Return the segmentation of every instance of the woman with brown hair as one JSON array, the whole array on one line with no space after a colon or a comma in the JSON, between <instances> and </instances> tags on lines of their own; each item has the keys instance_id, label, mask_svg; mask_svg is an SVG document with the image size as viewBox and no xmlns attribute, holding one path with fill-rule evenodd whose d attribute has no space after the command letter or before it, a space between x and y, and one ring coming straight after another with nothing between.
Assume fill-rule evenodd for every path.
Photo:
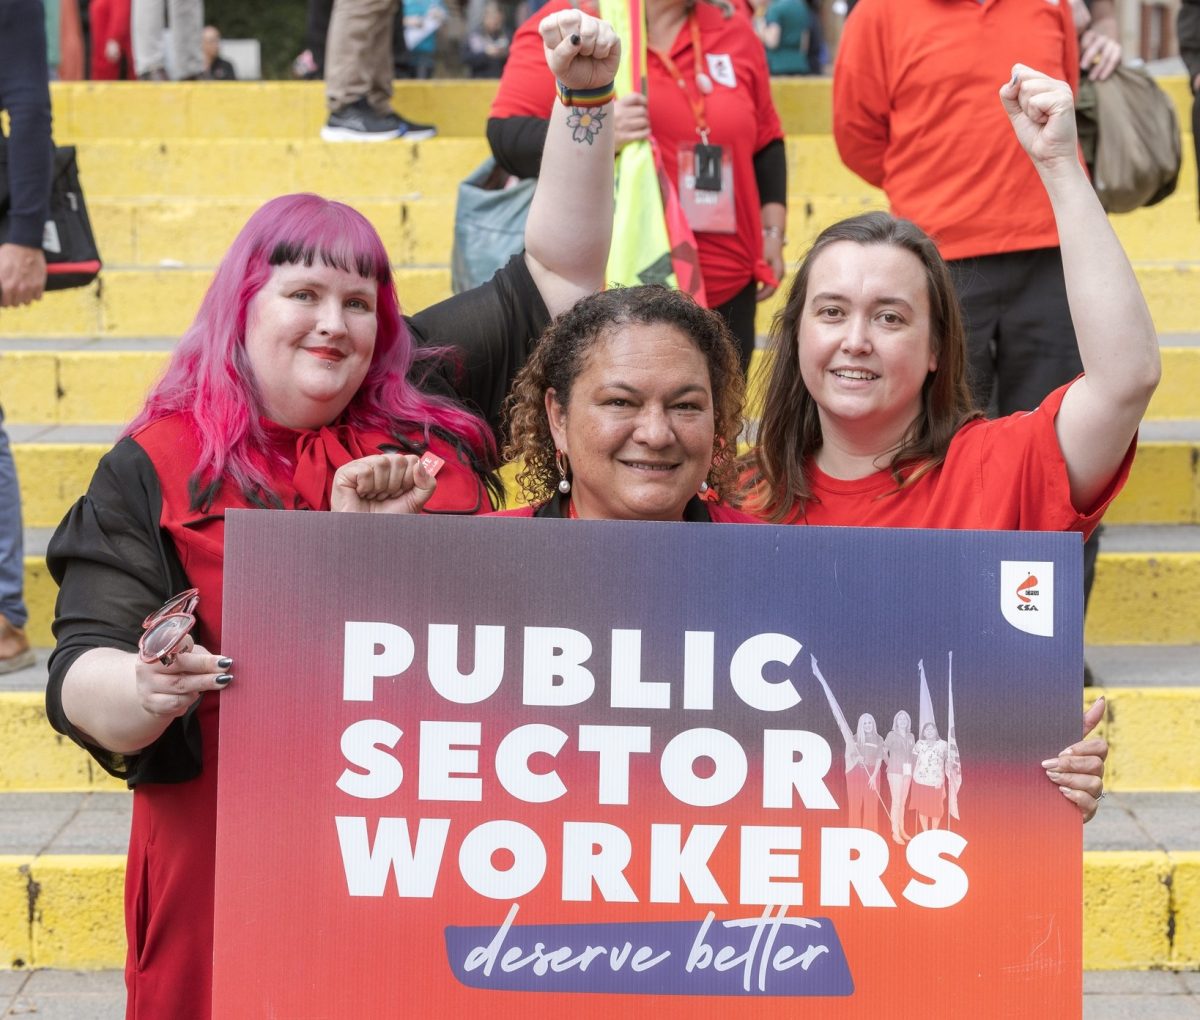
<instances>
[{"instance_id":1,"label":"woman with brown hair","mask_svg":"<svg viewBox=\"0 0 1200 1020\"><path fill-rule=\"evenodd\" d=\"M965 335L950 275L932 240L912 224L878 211L838 223L823 231L799 268L773 332L774 356L756 448L748 461L741 506L772 522L853 526L1072 531L1090 534L1128 476L1138 427L1161 373L1157 336L1135 276L1079 161L1071 89L1066 85L1019 64L1000 90L1001 101L1051 200L1059 231L1067 289L1085 373L1054 392L1035 410L989 421L972 405L966 381ZM1100 741L1083 741L1059 758L1086 755L1093 781L1065 780L1061 767L1047 767L1050 777L1089 819L1096 809L1105 750ZM1100 702L1085 718L1085 734L1100 720Z\"/></svg>"},{"instance_id":2,"label":"woman with brown hair","mask_svg":"<svg viewBox=\"0 0 1200 1020\"><path fill-rule=\"evenodd\" d=\"M1078 161L1071 93L1067 86L1019 65L1000 94L1019 137L1037 167L1058 218L1067 284L1086 373L1052 393L1036 411L985 422L968 395L963 325L950 276L931 239L912 223L874 212L835 224L821 234L802 263L774 332L775 356L753 462L747 506L769 520L839 525L1091 531L1124 482L1133 453L1133 440L1160 373L1157 337L1133 272Z\"/></svg>"}]
</instances>

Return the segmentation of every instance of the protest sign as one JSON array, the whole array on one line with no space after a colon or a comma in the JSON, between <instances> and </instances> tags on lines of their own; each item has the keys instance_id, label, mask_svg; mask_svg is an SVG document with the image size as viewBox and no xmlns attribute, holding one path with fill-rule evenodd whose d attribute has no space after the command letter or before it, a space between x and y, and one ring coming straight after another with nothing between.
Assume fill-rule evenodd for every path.
<instances>
[{"instance_id":1,"label":"protest sign","mask_svg":"<svg viewBox=\"0 0 1200 1020\"><path fill-rule=\"evenodd\" d=\"M236 660L238 681L222 694L216 876L215 1017L553 1016L785 1016L860 1017L908 1003L927 1017L1081 1015L1081 827L1078 812L1046 778L1040 762L1080 737L1082 668L1081 547L1078 535L384 516L230 511L227 528L224 650Z\"/></svg>"}]
</instances>

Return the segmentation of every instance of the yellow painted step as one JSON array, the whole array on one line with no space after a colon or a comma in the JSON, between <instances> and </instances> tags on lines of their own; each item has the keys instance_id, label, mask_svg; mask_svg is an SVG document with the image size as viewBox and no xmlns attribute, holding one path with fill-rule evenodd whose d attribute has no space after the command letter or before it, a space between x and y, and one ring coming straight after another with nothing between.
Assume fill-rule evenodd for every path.
<instances>
[{"instance_id":1,"label":"yellow painted step","mask_svg":"<svg viewBox=\"0 0 1200 1020\"><path fill-rule=\"evenodd\" d=\"M80 144L78 155L81 176L88 199L169 197L244 198L264 199L288 192L311 191L356 197L361 200L376 198L396 199L424 194L453 195L456 183L490 153L484 138L447 138L428 141L365 145L327 143L309 139L172 139L163 141L129 140L128 134Z\"/></svg>"},{"instance_id":2,"label":"yellow painted step","mask_svg":"<svg viewBox=\"0 0 1200 1020\"><path fill-rule=\"evenodd\" d=\"M1105 780L1106 788L1115 793L1169 792L1178 793L1200 793L1200 769L1196 768L1194 745L1200 726L1200 687L1114 687L1087 689L1084 700L1087 706L1102 693L1108 704L1100 730L1110 744ZM0 793L111 792L124 790L124 784L105 774L84 751L51 729L45 715L42 691L0 691Z\"/></svg>"},{"instance_id":3,"label":"yellow painted step","mask_svg":"<svg viewBox=\"0 0 1200 1020\"><path fill-rule=\"evenodd\" d=\"M265 199L288 191L312 191L359 200L431 197L453 200L458 183L489 154L483 136L363 146L284 138L220 139L175 138L150 140L118 135L80 143L78 156L84 185L90 201L117 198L143 201L157 199ZM877 207L885 201L882 193L865 182L842 163L832 136L807 134L786 136L790 203L800 205L823 198L852 203L847 209L831 203L824 209L814 209L814 226L824 226L862 206ZM1176 193L1157 207L1113 217L1118 225L1158 211L1157 226L1169 224L1164 210L1191 211L1193 224L1196 192L1194 163L1185 160Z\"/></svg>"},{"instance_id":4,"label":"yellow painted step","mask_svg":"<svg viewBox=\"0 0 1200 1020\"><path fill-rule=\"evenodd\" d=\"M162 83L150 90L135 82L56 82L51 84L56 139L61 143L108 137L287 138L315 138L327 116L322 82ZM397 81L393 106L415 119L436 123L441 136L482 136L489 107L498 85L493 81ZM831 129L831 83L830 79L773 78L772 94L786 133L829 133ZM1191 100L1185 76L1162 77L1159 82L1176 103L1181 125L1190 123Z\"/></svg>"},{"instance_id":5,"label":"yellow painted step","mask_svg":"<svg viewBox=\"0 0 1200 1020\"><path fill-rule=\"evenodd\" d=\"M1095 586L1091 596L1084 637L1089 644L1200 644L1200 553L1179 552L1157 553L1108 553L1100 552ZM25 558L25 595L30 614L29 635L34 645L47 646L54 644L50 630L57 590L41 557Z\"/></svg>"},{"instance_id":6,"label":"yellow painted step","mask_svg":"<svg viewBox=\"0 0 1200 1020\"><path fill-rule=\"evenodd\" d=\"M109 137L247 139L274 138L316 138L327 116L322 82L171 83L158 86L151 92L134 83L55 83L51 85L56 138L63 144ZM393 106L411 117L437 125L440 137L482 136L497 81L444 81L396 82ZM777 108L787 132L825 133L830 130L830 90L828 81L777 79L771 84Z\"/></svg>"},{"instance_id":7,"label":"yellow painted step","mask_svg":"<svg viewBox=\"0 0 1200 1020\"><path fill-rule=\"evenodd\" d=\"M1098 560L1095 586L1090 597L1084 639L1090 644L1200 644L1200 553L1102 553Z\"/></svg>"},{"instance_id":8,"label":"yellow painted step","mask_svg":"<svg viewBox=\"0 0 1200 1020\"><path fill-rule=\"evenodd\" d=\"M1197 939L1200 921L1195 912L1197 883L1200 876L1200 853L1091 851L1084 854L1084 966L1088 969L1194 969L1199 963ZM1181 886L1190 892L1190 909L1186 915L1179 910L1177 889Z\"/></svg>"},{"instance_id":9,"label":"yellow painted step","mask_svg":"<svg viewBox=\"0 0 1200 1020\"><path fill-rule=\"evenodd\" d=\"M119 855L47 855L38 857L0 856L0 968L20 969L49 967L84 970L122 967L125 949L122 900L124 857ZM1200 853L1130 852L1094 851L1084 853L1084 967L1090 970L1164 968L1190 970L1200 965Z\"/></svg>"},{"instance_id":10,"label":"yellow painted step","mask_svg":"<svg viewBox=\"0 0 1200 1020\"><path fill-rule=\"evenodd\" d=\"M484 137L442 138L419 142L398 141L385 145L355 145L327 143L309 138L198 139L194 138L143 139L126 133L79 143L80 172L89 200L108 198L265 198L291 191L314 191L364 200L416 196L453 197L458 182L490 153ZM883 195L843 165L831 135L788 135L786 141L790 192L797 197L826 196L878 204ZM1195 194L1195 171L1190 162L1185 162L1177 194L1167 201L1183 207ZM830 222L846 213L833 213Z\"/></svg>"},{"instance_id":11,"label":"yellow painted step","mask_svg":"<svg viewBox=\"0 0 1200 1020\"><path fill-rule=\"evenodd\" d=\"M1200 792L1200 772L1191 749L1200 730L1200 687L1115 687L1093 688L1085 690L1085 705L1089 707L1098 696L1104 695L1108 706L1098 731L1109 741L1110 751L1105 774L1105 788L1124 793L1162 792Z\"/></svg>"},{"instance_id":12,"label":"yellow painted step","mask_svg":"<svg viewBox=\"0 0 1200 1020\"><path fill-rule=\"evenodd\" d=\"M327 117L323 82L162 83L147 91L138 82L51 82L55 137L60 144L105 138L145 138L258 139L267 138L316 139ZM489 106L499 83L495 81L443 80L426 82L396 81L393 105L412 119L436 124L441 137L483 137Z\"/></svg>"},{"instance_id":13,"label":"yellow painted step","mask_svg":"<svg viewBox=\"0 0 1200 1020\"><path fill-rule=\"evenodd\" d=\"M212 268L220 261L243 224L262 203L261 199L151 199L101 198L88 203L98 246L108 268L153 268L165 265L198 268ZM321 190L330 197L347 202L364 214L377 229L392 260L399 265L448 265L453 238L455 191L451 185L444 196L400 195L383 199L363 199L338 191L336 186Z\"/></svg>"},{"instance_id":14,"label":"yellow painted step","mask_svg":"<svg viewBox=\"0 0 1200 1020\"><path fill-rule=\"evenodd\" d=\"M125 951L123 892L125 861L124 855L44 855L36 857L0 856L0 967L10 969L51 968L94 970L123 966Z\"/></svg>"},{"instance_id":15,"label":"yellow painted step","mask_svg":"<svg viewBox=\"0 0 1200 1020\"><path fill-rule=\"evenodd\" d=\"M99 460L112 444L101 443L15 443L13 450L21 491L22 512L25 526L35 528L56 526L70 506L85 492Z\"/></svg>"},{"instance_id":16,"label":"yellow painted step","mask_svg":"<svg viewBox=\"0 0 1200 1020\"><path fill-rule=\"evenodd\" d=\"M1105 515L1106 522L1112 524L1200 524L1200 444L1164 441L1139 444L1138 454L1126 486ZM1194 604L1200 609L1200 601Z\"/></svg>"},{"instance_id":17,"label":"yellow painted step","mask_svg":"<svg viewBox=\"0 0 1200 1020\"><path fill-rule=\"evenodd\" d=\"M212 276L208 270L114 270L105 270L100 281L90 287L53 293L31 308L0 310L0 335L13 338L178 336L189 324ZM1165 333L1200 332L1200 263L1181 264L1138 262L1134 266L1158 331ZM398 268L395 278L403 307L412 312L450 296L448 266L428 268ZM773 315L785 301L785 288L758 307L756 322L758 333L768 333Z\"/></svg>"},{"instance_id":18,"label":"yellow painted step","mask_svg":"<svg viewBox=\"0 0 1200 1020\"><path fill-rule=\"evenodd\" d=\"M259 198L155 197L144 199L102 197L90 200L89 209L100 250L109 268L156 267L165 264L198 268L216 265L240 228L261 203ZM341 190L341 181L332 181L320 192L346 202L363 212L378 230L393 261L401 265L447 265L453 241L457 181L473 168L465 165L458 177L426 182L421 194L406 193L384 199L361 198ZM1200 258L1200 246L1194 214L1195 190L1184 193L1182 187L1177 195L1155 207L1111 219L1128 256L1134 260L1189 262ZM807 183L793 172L788 202L787 255L794 266L820 231L837 220L868 210L888 208L882 192L871 190L858 195L830 195L805 188Z\"/></svg>"},{"instance_id":19,"label":"yellow painted step","mask_svg":"<svg viewBox=\"0 0 1200 1020\"><path fill-rule=\"evenodd\" d=\"M146 392L165 367L169 353L161 350L121 350L117 351L30 351L0 352L0 406L4 407L8 421L26 424L121 424L130 420L140 409Z\"/></svg>"},{"instance_id":20,"label":"yellow painted step","mask_svg":"<svg viewBox=\"0 0 1200 1020\"><path fill-rule=\"evenodd\" d=\"M11 691L0 693L0 792L81 792L96 791L117 792L126 789L126 785L105 773L89 755L67 738L54 732L46 718L44 693L40 691Z\"/></svg>"},{"instance_id":21,"label":"yellow painted step","mask_svg":"<svg viewBox=\"0 0 1200 1020\"><path fill-rule=\"evenodd\" d=\"M141 407L143 394L164 368L170 353L163 350L80 350L60 351L30 350L22 351L0 351L0 403L12 423L66 425L121 424L131 419ZM1147 420L1200 419L1200 346L1163 348L1163 378L1148 411ZM747 416L755 420L760 414L766 372L772 359L766 351L759 349L752 354ZM1147 522L1170 519L1170 513L1143 513L1140 509L1120 522ZM1168 470L1191 474L1190 467L1182 462Z\"/></svg>"}]
</instances>

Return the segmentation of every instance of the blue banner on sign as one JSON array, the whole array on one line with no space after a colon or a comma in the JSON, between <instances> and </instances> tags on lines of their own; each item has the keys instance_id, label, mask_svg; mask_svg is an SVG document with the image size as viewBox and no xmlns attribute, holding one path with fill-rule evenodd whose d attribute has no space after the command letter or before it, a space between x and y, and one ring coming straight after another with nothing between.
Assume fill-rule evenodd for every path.
<instances>
[{"instance_id":1,"label":"blue banner on sign","mask_svg":"<svg viewBox=\"0 0 1200 1020\"><path fill-rule=\"evenodd\" d=\"M514 925L518 909L515 904L501 927L448 927L445 933L448 961L456 979L468 986L510 991L581 992L671 995L743 996L843 996L852 994L855 986L837 933L830 919L789 916L786 907L770 908L757 915L720 919L711 910L701 922Z\"/></svg>"}]
</instances>

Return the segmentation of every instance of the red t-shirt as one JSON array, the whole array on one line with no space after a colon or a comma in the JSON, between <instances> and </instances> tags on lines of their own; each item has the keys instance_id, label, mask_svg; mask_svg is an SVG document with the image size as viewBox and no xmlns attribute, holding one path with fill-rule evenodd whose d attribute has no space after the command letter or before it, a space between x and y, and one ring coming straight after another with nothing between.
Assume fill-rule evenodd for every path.
<instances>
[{"instance_id":1,"label":"red t-shirt","mask_svg":"<svg viewBox=\"0 0 1200 1020\"><path fill-rule=\"evenodd\" d=\"M845 165L885 192L894 214L912 220L935 239L944 258L953 259L1057 246L1058 238L1050 204L1033 164L1016 138L997 93L1017 61L1076 87L1080 59L1069 2L1060 0L861 0L844 27L833 78L833 131Z\"/></svg>"},{"instance_id":2,"label":"red t-shirt","mask_svg":"<svg viewBox=\"0 0 1200 1020\"><path fill-rule=\"evenodd\" d=\"M772 100L765 51L746 17L739 12L727 19L712 5L701 3L695 7L703 53L702 65L713 82L713 92L705 97L705 115L710 128L710 143L729 147L733 170L737 231L733 234L697 233L701 269L710 307L729 301L753 279L762 255L760 200L753 165L753 155L774 140L783 138L782 128ZM689 97L701 96L695 84L691 32L685 22L668 54L685 79L688 95L681 90L659 57L652 52L647 55L647 88L652 135L657 141L666 171L673 181L678 181L678 146L697 139L696 123ZM549 117L557 99L555 81L546 63L538 27L543 17L573 7L569 0L551 0L517 30L490 115L493 119L518 116Z\"/></svg>"},{"instance_id":3,"label":"red t-shirt","mask_svg":"<svg viewBox=\"0 0 1200 1020\"><path fill-rule=\"evenodd\" d=\"M810 462L809 469L814 498L804 514L796 507L794 523L870 527L999 530L1077 531L1089 536L1127 480L1136 445L1135 438L1114 478L1094 505L1079 513L1071 501L1066 467L1053 425L1068 384L1052 392L1037 409L993 420L975 420L960 429L952 441L945 461L900 491L888 470L855 480L832 479Z\"/></svg>"}]
</instances>

